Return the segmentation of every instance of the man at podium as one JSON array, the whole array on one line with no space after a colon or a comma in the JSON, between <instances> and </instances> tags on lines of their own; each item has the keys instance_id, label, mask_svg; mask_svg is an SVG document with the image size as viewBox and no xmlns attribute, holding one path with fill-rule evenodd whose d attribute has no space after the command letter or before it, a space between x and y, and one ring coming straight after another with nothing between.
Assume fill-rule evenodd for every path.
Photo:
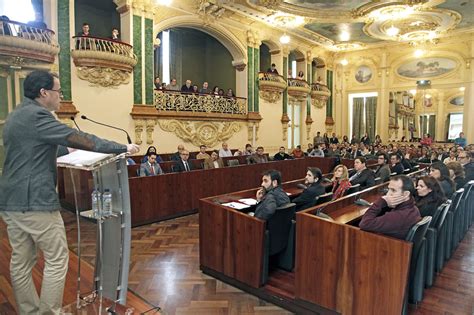
<instances>
[{"instance_id":1,"label":"man at podium","mask_svg":"<svg viewBox=\"0 0 474 315\"><path fill-rule=\"evenodd\" d=\"M46 71L32 71L24 81L24 99L7 118L3 133L5 152L5 159L2 176L0 178L0 215L6 223L12 254L10 266L11 279L19 314L43 314L50 313L59 314L62 304L63 292L68 265L68 249L63 221L59 212L60 208L59 198L56 191L56 156L67 154L66 147L105 153L121 153L125 152L136 153L140 148L134 144L127 145L105 140L92 135L75 130L56 120L51 112L59 109L62 94L59 78ZM32 269L36 263L37 247L43 252L45 263L41 293L39 298L32 279Z\"/></svg>"}]
</instances>

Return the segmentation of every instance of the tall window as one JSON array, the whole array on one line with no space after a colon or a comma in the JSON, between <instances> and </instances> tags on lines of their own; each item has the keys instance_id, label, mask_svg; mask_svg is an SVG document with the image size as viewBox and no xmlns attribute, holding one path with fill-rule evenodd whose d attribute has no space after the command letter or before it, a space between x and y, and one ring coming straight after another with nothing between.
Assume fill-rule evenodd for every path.
<instances>
[{"instance_id":1,"label":"tall window","mask_svg":"<svg viewBox=\"0 0 474 315\"><path fill-rule=\"evenodd\" d=\"M449 120L448 139L452 140L458 137L460 132L462 132L463 126L463 113L453 113L449 114Z\"/></svg>"},{"instance_id":2,"label":"tall window","mask_svg":"<svg viewBox=\"0 0 474 315\"><path fill-rule=\"evenodd\" d=\"M162 49L162 77L163 75L162 81L168 84L171 82L170 77L170 32L168 31L163 31L162 34L162 41L161 45Z\"/></svg>"},{"instance_id":3,"label":"tall window","mask_svg":"<svg viewBox=\"0 0 474 315\"><path fill-rule=\"evenodd\" d=\"M290 120L288 128L288 149L294 148L298 145L300 145L301 133L301 105L298 103L293 104L289 103L287 105L287 113Z\"/></svg>"},{"instance_id":4,"label":"tall window","mask_svg":"<svg viewBox=\"0 0 474 315\"><path fill-rule=\"evenodd\" d=\"M297 72L297 64L296 60L293 60L291 64L291 76L292 78L296 78Z\"/></svg>"},{"instance_id":5,"label":"tall window","mask_svg":"<svg viewBox=\"0 0 474 315\"><path fill-rule=\"evenodd\" d=\"M376 122L376 118L377 92L373 92L369 93L349 94L349 119L351 138L354 134L359 139L366 133L368 134L369 138L373 140L375 137Z\"/></svg>"},{"instance_id":6,"label":"tall window","mask_svg":"<svg viewBox=\"0 0 474 315\"><path fill-rule=\"evenodd\" d=\"M0 9L1 15L6 15L10 20L20 22L26 23L26 22L35 20L35 16L34 9L32 5L31 0L17 0L15 1L8 0L4 1L0 1Z\"/></svg>"}]
</instances>

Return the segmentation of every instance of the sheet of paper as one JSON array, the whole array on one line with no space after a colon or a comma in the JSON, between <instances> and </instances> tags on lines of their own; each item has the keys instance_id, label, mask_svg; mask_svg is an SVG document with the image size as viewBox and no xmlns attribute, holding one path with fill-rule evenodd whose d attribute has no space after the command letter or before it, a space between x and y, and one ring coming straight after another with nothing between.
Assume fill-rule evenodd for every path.
<instances>
[{"instance_id":1,"label":"sheet of paper","mask_svg":"<svg viewBox=\"0 0 474 315\"><path fill-rule=\"evenodd\" d=\"M247 205L252 206L257 204L257 200L252 198L242 198L244 199L239 199L238 201Z\"/></svg>"},{"instance_id":2,"label":"sheet of paper","mask_svg":"<svg viewBox=\"0 0 474 315\"><path fill-rule=\"evenodd\" d=\"M222 205L233 208L239 210L251 207L249 206L248 205L237 202L228 202L230 203L226 203L222 204Z\"/></svg>"},{"instance_id":3,"label":"sheet of paper","mask_svg":"<svg viewBox=\"0 0 474 315\"><path fill-rule=\"evenodd\" d=\"M81 150L77 150L69 154L57 158L57 163L60 164L87 166L92 165L108 157L112 156L112 154L107 154L88 151Z\"/></svg>"}]
</instances>

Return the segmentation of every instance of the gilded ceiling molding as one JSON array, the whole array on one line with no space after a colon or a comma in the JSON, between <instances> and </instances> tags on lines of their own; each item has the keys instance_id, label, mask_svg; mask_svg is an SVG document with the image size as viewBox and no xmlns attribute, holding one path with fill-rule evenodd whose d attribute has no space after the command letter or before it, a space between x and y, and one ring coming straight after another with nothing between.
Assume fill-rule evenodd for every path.
<instances>
[{"instance_id":1,"label":"gilded ceiling molding","mask_svg":"<svg viewBox=\"0 0 474 315\"><path fill-rule=\"evenodd\" d=\"M127 71L117 69L97 67L77 67L77 74L80 79L90 82L92 86L112 87L116 87L122 84L128 84L131 77L131 73Z\"/></svg>"},{"instance_id":2,"label":"gilded ceiling molding","mask_svg":"<svg viewBox=\"0 0 474 315\"><path fill-rule=\"evenodd\" d=\"M199 121L167 120L158 120L158 124L162 130L173 133L185 142L189 142L198 147L203 144L209 147L212 147L219 143L223 142L229 139L234 135L241 130L241 124L237 122L221 122Z\"/></svg>"}]
</instances>

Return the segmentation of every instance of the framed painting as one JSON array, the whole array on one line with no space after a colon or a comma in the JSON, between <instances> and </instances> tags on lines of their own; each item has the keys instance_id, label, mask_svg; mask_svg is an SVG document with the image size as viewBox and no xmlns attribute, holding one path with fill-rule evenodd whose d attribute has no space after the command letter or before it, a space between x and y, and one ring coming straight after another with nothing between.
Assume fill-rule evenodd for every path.
<instances>
[{"instance_id":1,"label":"framed painting","mask_svg":"<svg viewBox=\"0 0 474 315\"><path fill-rule=\"evenodd\" d=\"M362 66L358 67L355 73L355 80L360 83L363 84L368 82L372 77L372 71L369 67L364 65L365 66Z\"/></svg>"},{"instance_id":2,"label":"framed painting","mask_svg":"<svg viewBox=\"0 0 474 315\"><path fill-rule=\"evenodd\" d=\"M397 72L398 75L409 78L421 79L424 78L431 78L441 76L455 70L457 66L457 62L452 59L444 57L434 57L432 58L423 58L410 61L403 64L398 67Z\"/></svg>"}]
</instances>

